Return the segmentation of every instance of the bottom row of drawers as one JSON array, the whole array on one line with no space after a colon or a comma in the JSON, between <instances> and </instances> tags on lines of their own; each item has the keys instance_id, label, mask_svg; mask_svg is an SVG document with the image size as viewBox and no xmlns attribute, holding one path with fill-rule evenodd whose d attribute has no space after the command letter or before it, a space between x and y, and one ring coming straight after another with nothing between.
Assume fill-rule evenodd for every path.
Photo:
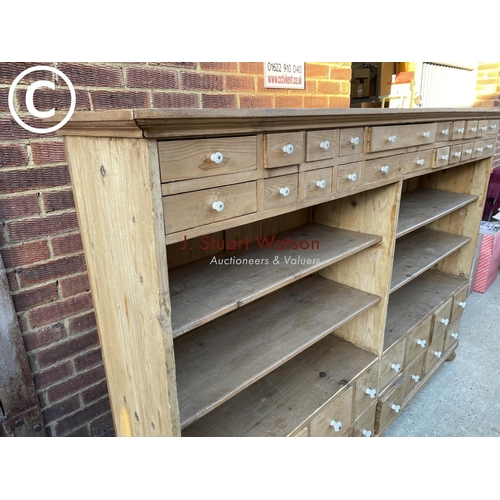
<instances>
[{"instance_id":1,"label":"bottom row of drawers","mask_svg":"<svg viewBox=\"0 0 500 500\"><path fill-rule=\"evenodd\" d=\"M411 330L393 346L384 353L380 361L373 364L352 383L315 412L313 416L291 435L298 437L370 437L383 432L398 415L404 406L422 386L424 381L458 340L458 334L467 291L466 286L456 292ZM375 400L375 387L383 391Z\"/></svg>"}]
</instances>

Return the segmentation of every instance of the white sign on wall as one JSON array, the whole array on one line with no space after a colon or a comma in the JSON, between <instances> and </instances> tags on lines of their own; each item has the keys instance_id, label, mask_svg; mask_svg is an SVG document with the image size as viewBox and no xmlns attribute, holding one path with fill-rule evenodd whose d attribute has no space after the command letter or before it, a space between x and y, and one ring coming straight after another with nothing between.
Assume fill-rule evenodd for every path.
<instances>
[{"instance_id":1,"label":"white sign on wall","mask_svg":"<svg viewBox=\"0 0 500 500\"><path fill-rule=\"evenodd\" d=\"M293 63L285 62L264 62L264 88L271 88L305 89L305 62L297 62Z\"/></svg>"}]
</instances>

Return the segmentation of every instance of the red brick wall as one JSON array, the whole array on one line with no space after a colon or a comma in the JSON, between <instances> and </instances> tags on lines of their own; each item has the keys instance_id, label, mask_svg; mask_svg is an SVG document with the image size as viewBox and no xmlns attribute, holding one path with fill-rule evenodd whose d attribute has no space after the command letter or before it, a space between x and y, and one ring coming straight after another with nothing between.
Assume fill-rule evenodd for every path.
<instances>
[{"instance_id":1,"label":"red brick wall","mask_svg":"<svg viewBox=\"0 0 500 500\"><path fill-rule=\"evenodd\" d=\"M473 107L491 108L496 107L500 107L500 62L482 62L478 64L478 68L476 86L476 100ZM500 167L500 141L497 141L496 151L493 162L493 167Z\"/></svg>"},{"instance_id":2,"label":"red brick wall","mask_svg":"<svg viewBox=\"0 0 500 500\"><path fill-rule=\"evenodd\" d=\"M30 363L48 434L56 436L112 435L112 421L97 333L63 142L56 134L33 134L20 127L13 119L9 111L7 98L10 85L20 72L35 65L55 66L69 77L76 89L78 110L143 107L162 108L274 108L349 107L351 63L306 63L306 90L281 90L264 88L263 63L192 63L84 64L62 63L0 63L0 248ZM19 84L15 97L16 109L25 122L33 126L42 126L40 120L28 114L24 97L29 83L42 79L56 82L56 91L40 88L35 93L35 107L40 110L55 108L65 110L69 108L69 92L55 80L51 72L32 73Z\"/></svg>"}]
</instances>

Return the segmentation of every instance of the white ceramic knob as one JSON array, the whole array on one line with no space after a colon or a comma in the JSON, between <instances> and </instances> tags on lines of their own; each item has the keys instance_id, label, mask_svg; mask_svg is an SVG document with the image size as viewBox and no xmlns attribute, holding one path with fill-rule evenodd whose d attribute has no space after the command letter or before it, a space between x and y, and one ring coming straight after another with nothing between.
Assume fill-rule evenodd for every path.
<instances>
[{"instance_id":1,"label":"white ceramic knob","mask_svg":"<svg viewBox=\"0 0 500 500\"><path fill-rule=\"evenodd\" d=\"M423 132L423 137L428 138L429 138L431 134L430 131L426 131L428 132Z\"/></svg>"},{"instance_id":2,"label":"white ceramic knob","mask_svg":"<svg viewBox=\"0 0 500 500\"><path fill-rule=\"evenodd\" d=\"M327 139L326 141L322 141L320 144L320 148L326 150L328 150L330 146L330 143Z\"/></svg>"},{"instance_id":3,"label":"white ceramic knob","mask_svg":"<svg viewBox=\"0 0 500 500\"><path fill-rule=\"evenodd\" d=\"M292 154L294 150L294 148L292 144L288 144L283 147L283 152L287 154Z\"/></svg>"},{"instance_id":4,"label":"white ceramic knob","mask_svg":"<svg viewBox=\"0 0 500 500\"><path fill-rule=\"evenodd\" d=\"M401 371L401 366L402 365L398 364L393 363L391 366L391 369L395 370L397 372Z\"/></svg>"},{"instance_id":5,"label":"white ceramic knob","mask_svg":"<svg viewBox=\"0 0 500 500\"><path fill-rule=\"evenodd\" d=\"M442 134L447 136L448 134L449 136L449 129L444 129L443 131L442 129Z\"/></svg>"},{"instance_id":6,"label":"white ceramic knob","mask_svg":"<svg viewBox=\"0 0 500 500\"><path fill-rule=\"evenodd\" d=\"M359 137L353 137L350 142L354 145L358 145L360 141Z\"/></svg>"},{"instance_id":7,"label":"white ceramic knob","mask_svg":"<svg viewBox=\"0 0 500 500\"><path fill-rule=\"evenodd\" d=\"M446 326L449 324L449 319L445 319L443 318L439 321Z\"/></svg>"},{"instance_id":8,"label":"white ceramic knob","mask_svg":"<svg viewBox=\"0 0 500 500\"><path fill-rule=\"evenodd\" d=\"M224 203L221 201L215 201L214 203L213 201L212 208L215 210L219 212L222 212L224 208Z\"/></svg>"},{"instance_id":9,"label":"white ceramic knob","mask_svg":"<svg viewBox=\"0 0 500 500\"><path fill-rule=\"evenodd\" d=\"M487 147L488 149L492 149L493 147L493 145L492 144L488 144Z\"/></svg>"},{"instance_id":10,"label":"white ceramic knob","mask_svg":"<svg viewBox=\"0 0 500 500\"><path fill-rule=\"evenodd\" d=\"M412 379L416 382L418 382L420 380L420 376L418 375L412 375L411 378Z\"/></svg>"},{"instance_id":11,"label":"white ceramic knob","mask_svg":"<svg viewBox=\"0 0 500 500\"><path fill-rule=\"evenodd\" d=\"M329 425L336 431L334 432L339 432L341 429L342 425L341 421L338 421L332 420Z\"/></svg>"},{"instance_id":12,"label":"white ceramic knob","mask_svg":"<svg viewBox=\"0 0 500 500\"><path fill-rule=\"evenodd\" d=\"M393 136L389 136L388 139L389 142L395 143L397 139L396 135L391 135Z\"/></svg>"},{"instance_id":13,"label":"white ceramic knob","mask_svg":"<svg viewBox=\"0 0 500 500\"><path fill-rule=\"evenodd\" d=\"M362 432L363 436L367 437L371 437L372 435L372 431L366 430L368 429L363 429Z\"/></svg>"},{"instance_id":14,"label":"white ceramic knob","mask_svg":"<svg viewBox=\"0 0 500 500\"><path fill-rule=\"evenodd\" d=\"M436 357L440 358L442 356L442 352L438 351L436 351L433 353Z\"/></svg>"},{"instance_id":15,"label":"white ceramic knob","mask_svg":"<svg viewBox=\"0 0 500 500\"><path fill-rule=\"evenodd\" d=\"M399 406L401 405L392 404L391 407L391 409L395 411L397 413L399 413L401 407Z\"/></svg>"},{"instance_id":16,"label":"white ceramic knob","mask_svg":"<svg viewBox=\"0 0 500 500\"><path fill-rule=\"evenodd\" d=\"M423 159L419 159L415 162L419 165L423 165L425 164L425 160Z\"/></svg>"},{"instance_id":17,"label":"white ceramic knob","mask_svg":"<svg viewBox=\"0 0 500 500\"><path fill-rule=\"evenodd\" d=\"M290 193L290 189L287 187L283 187L282 189L281 187L279 193L285 197L289 195Z\"/></svg>"},{"instance_id":18,"label":"white ceramic knob","mask_svg":"<svg viewBox=\"0 0 500 500\"><path fill-rule=\"evenodd\" d=\"M458 131L457 132L461 134L463 134L465 130L464 128L460 128L456 130Z\"/></svg>"},{"instance_id":19,"label":"white ceramic knob","mask_svg":"<svg viewBox=\"0 0 500 500\"><path fill-rule=\"evenodd\" d=\"M494 130L495 128L496 130L497 126L496 124L492 125L489 127Z\"/></svg>"},{"instance_id":20,"label":"white ceramic knob","mask_svg":"<svg viewBox=\"0 0 500 500\"><path fill-rule=\"evenodd\" d=\"M473 132L477 132L477 127L472 127L471 130Z\"/></svg>"},{"instance_id":21,"label":"white ceramic knob","mask_svg":"<svg viewBox=\"0 0 500 500\"><path fill-rule=\"evenodd\" d=\"M442 160L447 161L449 159L449 155L442 155Z\"/></svg>"},{"instance_id":22,"label":"white ceramic knob","mask_svg":"<svg viewBox=\"0 0 500 500\"><path fill-rule=\"evenodd\" d=\"M454 155L456 157L461 157L461 152L455 152Z\"/></svg>"},{"instance_id":23,"label":"white ceramic knob","mask_svg":"<svg viewBox=\"0 0 500 500\"><path fill-rule=\"evenodd\" d=\"M482 126L484 127L481 127L482 132L483 131L487 131L488 127L486 126Z\"/></svg>"},{"instance_id":24,"label":"white ceramic knob","mask_svg":"<svg viewBox=\"0 0 500 500\"><path fill-rule=\"evenodd\" d=\"M352 181L356 181L357 177L357 174L355 173L350 173L352 174L348 174L348 179Z\"/></svg>"},{"instance_id":25,"label":"white ceramic knob","mask_svg":"<svg viewBox=\"0 0 500 500\"><path fill-rule=\"evenodd\" d=\"M426 347L427 343L425 339L419 339L415 342L423 348Z\"/></svg>"},{"instance_id":26,"label":"white ceramic knob","mask_svg":"<svg viewBox=\"0 0 500 500\"><path fill-rule=\"evenodd\" d=\"M456 339L458 339L458 333L452 333L451 336Z\"/></svg>"},{"instance_id":27,"label":"white ceramic knob","mask_svg":"<svg viewBox=\"0 0 500 500\"><path fill-rule=\"evenodd\" d=\"M466 152L468 154L472 154L472 149L467 149Z\"/></svg>"},{"instance_id":28,"label":"white ceramic knob","mask_svg":"<svg viewBox=\"0 0 500 500\"><path fill-rule=\"evenodd\" d=\"M466 306L466 302L464 300L463 302L459 302L458 305L463 308L467 307Z\"/></svg>"},{"instance_id":29,"label":"white ceramic knob","mask_svg":"<svg viewBox=\"0 0 500 500\"><path fill-rule=\"evenodd\" d=\"M479 152L483 152L484 147L483 149L483 147L478 147L477 150Z\"/></svg>"},{"instance_id":30,"label":"white ceramic knob","mask_svg":"<svg viewBox=\"0 0 500 500\"><path fill-rule=\"evenodd\" d=\"M324 180L319 180L318 182L317 180L316 186L322 189L324 189L326 186L326 181Z\"/></svg>"},{"instance_id":31,"label":"white ceramic knob","mask_svg":"<svg viewBox=\"0 0 500 500\"><path fill-rule=\"evenodd\" d=\"M216 152L211 154L211 161L215 162L216 164L220 164L223 160L223 154L220 152Z\"/></svg>"},{"instance_id":32,"label":"white ceramic knob","mask_svg":"<svg viewBox=\"0 0 500 500\"><path fill-rule=\"evenodd\" d=\"M376 389L374 389L366 388L365 393L365 394L369 395L371 399L375 398L376 394Z\"/></svg>"},{"instance_id":33,"label":"white ceramic knob","mask_svg":"<svg viewBox=\"0 0 500 500\"><path fill-rule=\"evenodd\" d=\"M390 166L386 165L381 167L381 171L384 173L388 173L389 171L389 167Z\"/></svg>"}]
</instances>

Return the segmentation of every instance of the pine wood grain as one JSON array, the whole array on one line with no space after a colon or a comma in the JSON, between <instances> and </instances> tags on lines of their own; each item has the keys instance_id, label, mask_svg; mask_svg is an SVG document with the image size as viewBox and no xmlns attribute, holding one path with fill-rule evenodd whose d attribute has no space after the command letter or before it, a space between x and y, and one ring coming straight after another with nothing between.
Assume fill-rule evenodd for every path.
<instances>
[{"instance_id":1,"label":"pine wood grain","mask_svg":"<svg viewBox=\"0 0 500 500\"><path fill-rule=\"evenodd\" d=\"M471 238L462 236L424 228L419 229L406 235L398 240L396 245L390 291L392 293L431 267L469 242Z\"/></svg>"},{"instance_id":2,"label":"pine wood grain","mask_svg":"<svg viewBox=\"0 0 500 500\"><path fill-rule=\"evenodd\" d=\"M311 415L355 379L375 362L375 357L351 344L329 335L291 360L246 389L190 426L183 430L184 436L287 436L300 426Z\"/></svg>"},{"instance_id":3,"label":"pine wood grain","mask_svg":"<svg viewBox=\"0 0 500 500\"><path fill-rule=\"evenodd\" d=\"M241 251L229 251L171 270L169 275L172 311L172 325L174 338L184 333L291 283L320 269L381 241L381 237L315 224L311 224L297 229L270 236L265 240L261 238L256 242L247 244L247 237L224 241L226 245L241 246ZM295 242L299 247L295 249L276 249L274 245L282 245L291 245ZM209 247L211 241L208 237L200 243ZM300 245L309 246L309 250L301 250ZM280 260L278 266L275 262L276 257ZM240 265L236 259L241 259Z\"/></svg>"},{"instance_id":4,"label":"pine wood grain","mask_svg":"<svg viewBox=\"0 0 500 500\"><path fill-rule=\"evenodd\" d=\"M474 195L427 189L418 189L407 192L402 196L397 230L397 238L415 230L469 204L478 199L478 195Z\"/></svg>"},{"instance_id":5,"label":"pine wood grain","mask_svg":"<svg viewBox=\"0 0 500 500\"><path fill-rule=\"evenodd\" d=\"M366 309L376 304L381 298L315 276L311 276L278 291L264 298L175 340L178 393L182 428L188 425L215 408L290 359Z\"/></svg>"}]
</instances>

